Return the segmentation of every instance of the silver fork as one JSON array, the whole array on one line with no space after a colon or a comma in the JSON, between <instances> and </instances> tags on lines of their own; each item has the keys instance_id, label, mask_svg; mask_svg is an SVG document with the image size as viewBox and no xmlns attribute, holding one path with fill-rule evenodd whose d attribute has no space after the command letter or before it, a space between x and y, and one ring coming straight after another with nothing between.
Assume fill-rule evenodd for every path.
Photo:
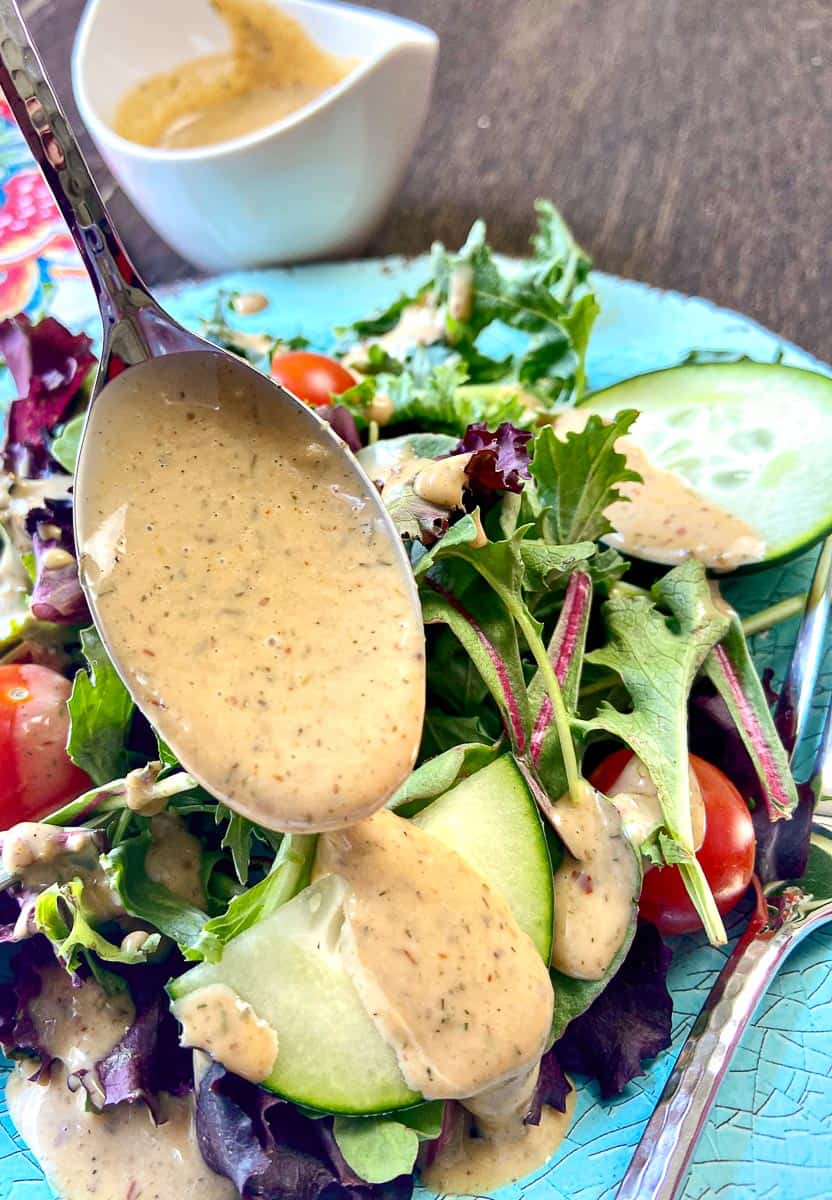
<instances>
[{"instance_id":1,"label":"silver fork","mask_svg":"<svg viewBox=\"0 0 832 1200\"><path fill-rule=\"evenodd\" d=\"M615 1200L674 1200L683 1182L695 1148L731 1060L767 988L791 950L810 933L832 919L832 709L830 705L809 781L817 800L812 826L813 856L829 855L827 888L818 883L816 896L799 886L784 886L767 897L775 905L755 914L720 973L686 1041L616 1193ZM793 758L803 736L822 661L832 598L832 537L821 550L777 713L779 727Z\"/></svg>"}]
</instances>

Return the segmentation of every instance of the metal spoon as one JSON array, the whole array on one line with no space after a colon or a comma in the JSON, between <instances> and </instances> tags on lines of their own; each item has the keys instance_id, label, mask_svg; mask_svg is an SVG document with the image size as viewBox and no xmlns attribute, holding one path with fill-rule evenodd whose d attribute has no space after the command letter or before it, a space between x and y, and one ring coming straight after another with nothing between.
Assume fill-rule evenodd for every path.
<instances>
[{"instance_id":1,"label":"metal spoon","mask_svg":"<svg viewBox=\"0 0 832 1200\"><path fill-rule=\"evenodd\" d=\"M357 536L371 527L386 564L391 566L421 637L421 612L412 573L400 539L376 489L330 426L283 388L270 382L259 372L180 326L156 301L134 267L116 231L14 0L0 0L0 86L65 220L89 274L100 309L103 326L103 352L89 407L92 411L106 385L125 372L162 356L211 353L239 392L258 395L269 389L269 423L276 430L302 426L302 438L325 449L328 468L317 468L318 488L338 488L357 496L348 519ZM421 715L411 706L405 711L387 695L385 699L385 720L412 746L414 757L421 733ZM129 681L100 616L94 590L82 579L92 615L104 643L129 688ZM85 492L85 468L76 476L76 539L81 547L79 512L94 511L96 496ZM185 766L220 798L225 794L202 777L197 764L185 762ZM230 527L227 534L230 545L238 542L244 531ZM81 442L80 463L84 467L89 419ZM337 549L334 553L333 572L338 570ZM167 648L163 643L155 648L163 654Z\"/></svg>"},{"instance_id":2,"label":"metal spoon","mask_svg":"<svg viewBox=\"0 0 832 1200\"><path fill-rule=\"evenodd\" d=\"M681 1187L696 1146L734 1054L767 989L786 957L811 932L832 920L832 708L830 704L809 781L816 800L808 868L801 882L778 886L770 892L768 914L757 913L738 942L714 984L690 1032L617 1191L615 1200L674 1200ZM821 550L778 708L779 729L792 758L805 731L808 712L819 674L829 619L832 584L832 539L828 539Z\"/></svg>"}]
</instances>

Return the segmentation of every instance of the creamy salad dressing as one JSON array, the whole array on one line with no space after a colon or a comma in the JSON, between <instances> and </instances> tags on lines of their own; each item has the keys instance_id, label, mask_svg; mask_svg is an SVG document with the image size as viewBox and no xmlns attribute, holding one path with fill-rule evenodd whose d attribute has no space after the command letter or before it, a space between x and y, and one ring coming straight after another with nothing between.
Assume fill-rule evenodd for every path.
<instances>
[{"instance_id":1,"label":"creamy salad dressing","mask_svg":"<svg viewBox=\"0 0 832 1200\"><path fill-rule=\"evenodd\" d=\"M404 448L400 454L386 462L370 465L369 469L374 483L382 490L386 502L390 503L402 494L409 485L422 500L450 510L462 507L464 489L467 483L466 469L472 457L471 453L461 453L438 459L427 458L416 455L408 448Z\"/></svg>"},{"instance_id":2,"label":"creamy salad dressing","mask_svg":"<svg viewBox=\"0 0 832 1200\"><path fill-rule=\"evenodd\" d=\"M554 808L556 828L566 847L562 861L554 876L554 930L552 966L576 979L595 980L603 978L621 948L640 894L641 876L638 861L623 832L621 818L616 808L604 797L586 785L580 803L565 796Z\"/></svg>"},{"instance_id":3,"label":"creamy salad dressing","mask_svg":"<svg viewBox=\"0 0 832 1200\"><path fill-rule=\"evenodd\" d=\"M93 918L103 921L122 915L124 911L119 899L99 865L99 849L94 832L83 830L68 831L39 822L21 822L1 834L3 869L18 879L26 891L38 893L56 883L66 883L79 878L83 886L84 906Z\"/></svg>"},{"instance_id":4,"label":"creamy salad dressing","mask_svg":"<svg viewBox=\"0 0 832 1200\"><path fill-rule=\"evenodd\" d=\"M403 308L395 325L385 333L360 342L350 349L343 359L345 365L358 368L367 361L367 352L370 346L376 345L396 360L404 360L411 351L420 346L428 346L442 339L446 331L446 316L444 306L437 306L431 297L423 298Z\"/></svg>"},{"instance_id":5,"label":"creamy salad dressing","mask_svg":"<svg viewBox=\"0 0 832 1200\"><path fill-rule=\"evenodd\" d=\"M350 888L341 940L342 957L381 1036L394 1048L407 1085L429 1098L460 1098L474 1111L478 1094L488 1090L486 1101L492 1120L501 1108L497 1085L504 1085L506 1115L511 1118L520 1104L519 1092L524 1090L526 1105L534 1089L539 1063L551 1026L554 999L548 972L530 938L521 931L506 903L460 856L417 827L386 810L345 831L325 835L320 839L315 872L340 875Z\"/></svg>"},{"instance_id":6,"label":"creamy salad dressing","mask_svg":"<svg viewBox=\"0 0 832 1200\"><path fill-rule=\"evenodd\" d=\"M213 983L197 989L171 1004L172 1011L182 1025L181 1045L202 1050L237 1074L255 1083L260 1083L271 1075L279 1049L277 1033L269 1024L257 1016L253 1008L225 984Z\"/></svg>"},{"instance_id":7,"label":"creamy salad dressing","mask_svg":"<svg viewBox=\"0 0 832 1200\"><path fill-rule=\"evenodd\" d=\"M18 1064L7 1080L6 1093L9 1113L22 1138L30 1145L54 1191L64 1200L191 1200L238 1200L238 1191L230 1181L214 1173L204 1162L195 1139L192 1099L162 1096L162 1124L155 1126L144 1104L123 1104L100 1113L86 1110L86 1092L69 1090L64 1073L54 1069L47 1084L28 1082L37 1064Z\"/></svg>"},{"instance_id":8,"label":"creamy salad dressing","mask_svg":"<svg viewBox=\"0 0 832 1200\"><path fill-rule=\"evenodd\" d=\"M422 1184L428 1189L441 1195L461 1196L465 1195L482 1196L528 1175L551 1157L567 1133L574 1111L575 1091L568 1095L565 1113L560 1113L544 1105L539 1126L525 1126L522 1136L511 1138L493 1138L478 1136L468 1120L461 1139L450 1144L421 1175Z\"/></svg>"},{"instance_id":9,"label":"creamy salad dressing","mask_svg":"<svg viewBox=\"0 0 832 1200\"><path fill-rule=\"evenodd\" d=\"M145 859L145 869L148 877L153 881L167 887L169 891L198 908L204 909L206 900L201 872L202 860L202 848L198 839L187 831L180 817L170 812L153 816L151 823L152 842Z\"/></svg>"},{"instance_id":10,"label":"creamy salad dressing","mask_svg":"<svg viewBox=\"0 0 832 1200\"><path fill-rule=\"evenodd\" d=\"M663 816L655 785L642 761L634 754L605 794L621 814L623 832L637 850L663 823ZM699 782L693 769L689 766L690 804L695 851L701 847L705 832L705 809Z\"/></svg>"},{"instance_id":11,"label":"creamy salad dressing","mask_svg":"<svg viewBox=\"0 0 832 1200\"><path fill-rule=\"evenodd\" d=\"M625 498L610 505L605 512L615 531L603 540L631 555L670 566L693 556L713 570L728 571L749 563L761 561L765 554L765 542L747 522L710 501L675 474L652 465L643 450L629 437L622 437L615 448L626 456L628 466L642 476L643 483L629 482L618 485ZM592 413L580 408L559 415L553 426L560 437L582 430Z\"/></svg>"},{"instance_id":12,"label":"creamy salad dressing","mask_svg":"<svg viewBox=\"0 0 832 1200\"><path fill-rule=\"evenodd\" d=\"M299 22L266 0L212 0L213 7L229 26L231 50L197 58L149 78L130 89L118 107L114 122L115 132L136 143L168 149L184 149L225 142L266 127L317 99L323 92L337 84L358 64L356 60L337 57L316 45Z\"/></svg>"},{"instance_id":13,"label":"creamy salad dressing","mask_svg":"<svg viewBox=\"0 0 832 1200\"><path fill-rule=\"evenodd\" d=\"M130 995L122 991L109 997L95 980L89 978L80 986L74 986L69 974L57 964L45 968L40 972L41 990L30 1003L29 1009L41 1044L48 1054L60 1060L65 1066L68 1074L89 1071L119 1043L133 1023L135 1012Z\"/></svg>"},{"instance_id":14,"label":"creamy salad dressing","mask_svg":"<svg viewBox=\"0 0 832 1200\"><path fill-rule=\"evenodd\" d=\"M113 657L137 701L188 770L230 807L273 829L321 829L341 826L375 811L405 778L416 756L424 711L424 632L415 592L366 487L328 443L311 436L309 418L276 404L272 385L252 371L208 352L170 356L134 367L111 382L92 407L79 470L77 518L82 576L96 606Z\"/></svg>"}]
</instances>

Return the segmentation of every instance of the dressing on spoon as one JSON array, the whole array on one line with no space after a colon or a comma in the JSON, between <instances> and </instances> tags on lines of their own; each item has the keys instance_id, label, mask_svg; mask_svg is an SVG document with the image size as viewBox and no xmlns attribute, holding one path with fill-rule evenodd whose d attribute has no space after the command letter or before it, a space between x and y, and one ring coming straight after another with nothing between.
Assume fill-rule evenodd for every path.
<instances>
[{"instance_id":1,"label":"dressing on spoon","mask_svg":"<svg viewBox=\"0 0 832 1200\"><path fill-rule=\"evenodd\" d=\"M232 359L209 351L171 355L139 364L110 382L91 408L78 469L76 518L81 575L114 661L136 701L188 770L214 795L261 825L284 830L323 830L347 825L379 809L412 768L421 734L424 700L424 634L418 602L403 553L365 478L308 414L277 401L273 383Z\"/></svg>"}]
</instances>

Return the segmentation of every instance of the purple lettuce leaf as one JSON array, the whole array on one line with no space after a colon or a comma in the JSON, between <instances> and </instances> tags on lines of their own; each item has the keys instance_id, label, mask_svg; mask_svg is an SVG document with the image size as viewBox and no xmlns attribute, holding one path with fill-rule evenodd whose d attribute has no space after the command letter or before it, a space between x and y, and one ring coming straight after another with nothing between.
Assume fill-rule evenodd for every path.
<instances>
[{"instance_id":1,"label":"purple lettuce leaf","mask_svg":"<svg viewBox=\"0 0 832 1200\"><path fill-rule=\"evenodd\" d=\"M49 1065L52 1058L41 1043L29 1006L41 990L41 968L55 960L48 940L39 936L21 942L8 964L5 978L0 981L0 1045L5 1054L24 1053L40 1059L44 1067ZM11 897L4 896L2 918L4 922L4 931L13 928Z\"/></svg>"},{"instance_id":2,"label":"purple lettuce leaf","mask_svg":"<svg viewBox=\"0 0 832 1200\"><path fill-rule=\"evenodd\" d=\"M6 468L19 474L34 475L42 473L49 459L46 435L62 418L75 397L89 370L97 360L91 349L91 340L84 334L74 335L56 320L48 317L33 325L24 314L0 322L0 352L14 377L18 398L10 405L4 447Z\"/></svg>"},{"instance_id":3,"label":"purple lettuce leaf","mask_svg":"<svg viewBox=\"0 0 832 1200\"><path fill-rule=\"evenodd\" d=\"M543 1106L546 1105L562 1113L566 1111L567 1098L572 1089L558 1059L556 1049L552 1048L542 1057L538 1082L529 1111L523 1122L528 1125L539 1125Z\"/></svg>"},{"instance_id":4,"label":"purple lettuce leaf","mask_svg":"<svg viewBox=\"0 0 832 1200\"><path fill-rule=\"evenodd\" d=\"M338 1152L331 1131L331 1119L313 1120L303 1115L293 1105L228 1072L216 1062L209 1067L198 1086L196 1105L196 1131L200 1150L209 1168L232 1181L244 1200L409 1200L413 1185L412 1176L404 1176L383 1185L369 1185L356 1178Z\"/></svg>"},{"instance_id":5,"label":"purple lettuce leaf","mask_svg":"<svg viewBox=\"0 0 832 1200\"><path fill-rule=\"evenodd\" d=\"M527 448L532 436L531 432L518 429L506 421L492 433L483 421L469 426L453 453L468 453L472 455L465 471L467 482L465 490L472 502L471 507L484 503L499 493L508 491L520 494L529 476L530 455Z\"/></svg>"},{"instance_id":6,"label":"purple lettuce leaf","mask_svg":"<svg viewBox=\"0 0 832 1200\"><path fill-rule=\"evenodd\" d=\"M73 531L72 501L68 500L52 500L44 507L31 510L26 518L26 529L32 539L36 572L35 583L31 599L31 611L38 620L64 624L86 624L92 622L80 584Z\"/></svg>"},{"instance_id":7,"label":"purple lettuce leaf","mask_svg":"<svg viewBox=\"0 0 832 1200\"><path fill-rule=\"evenodd\" d=\"M354 453L361 449L362 443L354 418L351 413L344 405L336 404L319 405L315 410L317 415L329 424L337 435L341 438Z\"/></svg>"},{"instance_id":8,"label":"purple lettuce leaf","mask_svg":"<svg viewBox=\"0 0 832 1200\"><path fill-rule=\"evenodd\" d=\"M797 786L798 805L788 820L772 819L769 814L759 773L746 748L744 741L724 700L708 683L698 684L692 697L690 707L690 750L720 768L735 785L745 799L751 802L756 841L755 871L763 885L782 880L798 879L804 874L808 860L814 799L810 787L804 783Z\"/></svg>"},{"instance_id":9,"label":"purple lettuce leaf","mask_svg":"<svg viewBox=\"0 0 832 1200\"><path fill-rule=\"evenodd\" d=\"M136 1016L133 1023L119 1043L95 1065L94 1072L81 1074L82 1082L103 1107L124 1103L144 1102L157 1120L159 1093L183 1094L192 1088L192 1053L179 1046L178 1026L170 1011L164 985L169 976L169 968L162 970L144 966L123 972L132 993Z\"/></svg>"},{"instance_id":10,"label":"purple lettuce leaf","mask_svg":"<svg viewBox=\"0 0 832 1200\"><path fill-rule=\"evenodd\" d=\"M455 1142L463 1138L465 1130L465 1110L459 1102L451 1100L445 1101L441 1129L438 1137L421 1144L417 1161L417 1169L423 1170L433 1164L438 1156L447 1149Z\"/></svg>"},{"instance_id":11,"label":"purple lettuce leaf","mask_svg":"<svg viewBox=\"0 0 832 1200\"><path fill-rule=\"evenodd\" d=\"M632 946L617 973L588 1009L570 1023L554 1047L559 1064L565 1071L595 1077L599 1083L602 1097L608 1098L621 1092L634 1077L643 1074L642 1060L653 1058L671 1042L672 999L665 982L672 955L653 925L640 921Z\"/></svg>"}]
</instances>

